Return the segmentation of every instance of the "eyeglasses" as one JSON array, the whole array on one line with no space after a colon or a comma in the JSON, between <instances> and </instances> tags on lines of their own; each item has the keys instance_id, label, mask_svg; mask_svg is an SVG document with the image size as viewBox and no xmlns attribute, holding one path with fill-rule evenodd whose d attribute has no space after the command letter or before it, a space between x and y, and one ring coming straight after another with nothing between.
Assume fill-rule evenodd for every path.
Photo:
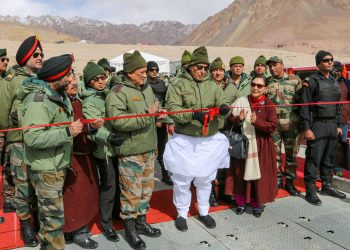
<instances>
[{"instance_id":1,"label":"eyeglasses","mask_svg":"<svg viewBox=\"0 0 350 250\"><path fill-rule=\"evenodd\" d=\"M320 60L325 63L332 62L333 62L334 59L332 58L328 58Z\"/></svg>"},{"instance_id":2,"label":"eyeglasses","mask_svg":"<svg viewBox=\"0 0 350 250\"><path fill-rule=\"evenodd\" d=\"M265 85L253 83L252 81L251 86L252 88L257 87L259 89L263 89L261 88L265 87Z\"/></svg>"},{"instance_id":3,"label":"eyeglasses","mask_svg":"<svg viewBox=\"0 0 350 250\"><path fill-rule=\"evenodd\" d=\"M150 69L148 70L152 72L153 71L159 72L159 69L155 68Z\"/></svg>"},{"instance_id":4,"label":"eyeglasses","mask_svg":"<svg viewBox=\"0 0 350 250\"><path fill-rule=\"evenodd\" d=\"M3 64L6 60L7 64L9 62L9 58L4 58L6 57L2 58L1 57L1 62L3 62Z\"/></svg>"},{"instance_id":5,"label":"eyeglasses","mask_svg":"<svg viewBox=\"0 0 350 250\"><path fill-rule=\"evenodd\" d=\"M198 70L200 70L198 71L205 69L203 70L207 71L209 70L209 66L195 65L197 69Z\"/></svg>"},{"instance_id":6,"label":"eyeglasses","mask_svg":"<svg viewBox=\"0 0 350 250\"><path fill-rule=\"evenodd\" d=\"M37 58L40 54L40 56L43 60L44 56L44 53L35 52L33 55L33 58Z\"/></svg>"},{"instance_id":7,"label":"eyeglasses","mask_svg":"<svg viewBox=\"0 0 350 250\"><path fill-rule=\"evenodd\" d=\"M101 81L99 80L104 81L106 79L105 75L101 75L99 76L94 77L96 78L91 79L96 82Z\"/></svg>"}]
</instances>

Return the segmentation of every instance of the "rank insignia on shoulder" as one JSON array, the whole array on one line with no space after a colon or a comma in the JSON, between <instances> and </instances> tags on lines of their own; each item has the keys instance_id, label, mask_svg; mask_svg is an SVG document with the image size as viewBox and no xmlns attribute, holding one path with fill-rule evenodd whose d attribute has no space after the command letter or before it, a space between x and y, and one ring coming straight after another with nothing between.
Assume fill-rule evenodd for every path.
<instances>
[{"instance_id":1,"label":"rank insignia on shoulder","mask_svg":"<svg viewBox=\"0 0 350 250\"><path fill-rule=\"evenodd\" d=\"M8 81L11 81L15 75L16 74L10 73L9 74L8 73L4 79Z\"/></svg>"},{"instance_id":2,"label":"rank insignia on shoulder","mask_svg":"<svg viewBox=\"0 0 350 250\"><path fill-rule=\"evenodd\" d=\"M59 109L59 112L64 112L65 108L61 106Z\"/></svg>"},{"instance_id":3,"label":"rank insignia on shoulder","mask_svg":"<svg viewBox=\"0 0 350 250\"><path fill-rule=\"evenodd\" d=\"M34 97L33 101L36 102L43 102L44 100L45 93L42 91L38 91Z\"/></svg>"},{"instance_id":4,"label":"rank insignia on shoulder","mask_svg":"<svg viewBox=\"0 0 350 250\"><path fill-rule=\"evenodd\" d=\"M136 97L132 97L131 100L134 101L141 101L141 98L137 96Z\"/></svg>"},{"instance_id":5,"label":"rank insignia on shoulder","mask_svg":"<svg viewBox=\"0 0 350 250\"><path fill-rule=\"evenodd\" d=\"M123 84L119 83L118 83L116 84L112 87L112 89L113 91L118 93L119 91L120 93L121 88L122 90Z\"/></svg>"}]
</instances>

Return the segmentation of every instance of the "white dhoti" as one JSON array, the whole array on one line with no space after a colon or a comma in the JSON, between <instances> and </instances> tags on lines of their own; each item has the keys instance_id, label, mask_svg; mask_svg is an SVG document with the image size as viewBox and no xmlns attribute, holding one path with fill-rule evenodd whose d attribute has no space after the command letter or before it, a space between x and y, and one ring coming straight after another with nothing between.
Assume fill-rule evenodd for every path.
<instances>
[{"instance_id":1,"label":"white dhoti","mask_svg":"<svg viewBox=\"0 0 350 250\"><path fill-rule=\"evenodd\" d=\"M172 174L171 178L174 184L173 189L173 201L178 211L178 215L186 219L191 201L191 193L190 188L192 180L196 188L198 207L200 215L204 216L208 214L209 206L209 198L212 186L211 183L216 177L217 170L220 168L229 168L230 162L230 157L228 153L229 143L226 137L220 133L207 137L193 137L179 134L175 134L168 142L163 156L166 169Z\"/></svg>"}]
</instances>

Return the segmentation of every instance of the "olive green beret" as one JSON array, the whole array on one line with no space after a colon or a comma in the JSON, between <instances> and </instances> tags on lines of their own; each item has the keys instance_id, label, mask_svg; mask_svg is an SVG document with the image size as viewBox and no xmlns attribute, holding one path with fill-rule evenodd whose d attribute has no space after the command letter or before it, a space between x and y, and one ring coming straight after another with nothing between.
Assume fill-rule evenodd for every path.
<instances>
[{"instance_id":1,"label":"olive green beret","mask_svg":"<svg viewBox=\"0 0 350 250\"><path fill-rule=\"evenodd\" d=\"M97 64L106 70L109 70L110 72L110 65L107 59L105 58L100 59L97 63Z\"/></svg>"},{"instance_id":2,"label":"olive green beret","mask_svg":"<svg viewBox=\"0 0 350 250\"><path fill-rule=\"evenodd\" d=\"M7 56L7 51L5 47L4 49L0 49L0 57Z\"/></svg>"},{"instance_id":3,"label":"olive green beret","mask_svg":"<svg viewBox=\"0 0 350 250\"><path fill-rule=\"evenodd\" d=\"M123 71L126 73L130 73L135 71L136 70L147 66L147 62L146 61L142 56L139 51L136 50L132 53L125 53L123 56L124 63L123 64Z\"/></svg>"},{"instance_id":4,"label":"olive green beret","mask_svg":"<svg viewBox=\"0 0 350 250\"><path fill-rule=\"evenodd\" d=\"M204 46L201 46L193 51L191 59L189 64L191 65L202 64L200 63L209 65L209 60L207 50Z\"/></svg>"},{"instance_id":5,"label":"olive green beret","mask_svg":"<svg viewBox=\"0 0 350 250\"><path fill-rule=\"evenodd\" d=\"M225 70L225 66L221 58L219 57L217 57L210 65L210 71L212 71L216 69L221 69Z\"/></svg>"},{"instance_id":6,"label":"olive green beret","mask_svg":"<svg viewBox=\"0 0 350 250\"><path fill-rule=\"evenodd\" d=\"M190 62L192 55L189 51L185 50L182 55L181 61L181 65L182 67Z\"/></svg>"},{"instance_id":7,"label":"olive green beret","mask_svg":"<svg viewBox=\"0 0 350 250\"><path fill-rule=\"evenodd\" d=\"M240 56L235 56L237 57L232 57L230 60L229 65L232 66L234 64L240 64L245 65L244 58Z\"/></svg>"},{"instance_id":8,"label":"olive green beret","mask_svg":"<svg viewBox=\"0 0 350 250\"><path fill-rule=\"evenodd\" d=\"M83 68L84 81L86 86L88 86L91 80L97 76L100 75L104 74L104 68L93 62L88 62L84 69Z\"/></svg>"},{"instance_id":9,"label":"olive green beret","mask_svg":"<svg viewBox=\"0 0 350 250\"><path fill-rule=\"evenodd\" d=\"M254 66L261 64L266 65L267 60L264 55L262 55L258 57L255 61Z\"/></svg>"}]
</instances>

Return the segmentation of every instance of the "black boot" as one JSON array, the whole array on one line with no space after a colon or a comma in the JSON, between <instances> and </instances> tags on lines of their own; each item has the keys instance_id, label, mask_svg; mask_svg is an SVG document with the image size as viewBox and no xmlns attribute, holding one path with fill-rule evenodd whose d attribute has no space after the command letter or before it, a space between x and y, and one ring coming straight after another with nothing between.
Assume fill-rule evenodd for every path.
<instances>
[{"instance_id":1,"label":"black boot","mask_svg":"<svg viewBox=\"0 0 350 250\"><path fill-rule=\"evenodd\" d=\"M321 193L324 194L337 198L343 199L346 198L346 195L343 193L339 191L332 187L332 185L331 178L326 179L328 180L323 181L322 187L321 189Z\"/></svg>"},{"instance_id":2,"label":"black boot","mask_svg":"<svg viewBox=\"0 0 350 250\"><path fill-rule=\"evenodd\" d=\"M166 184L169 185L173 185L173 183L170 177L169 178L169 174L168 172L165 168L163 163L159 162L160 166L161 166L162 176L161 181Z\"/></svg>"},{"instance_id":3,"label":"black boot","mask_svg":"<svg viewBox=\"0 0 350 250\"><path fill-rule=\"evenodd\" d=\"M310 203L317 206L321 206L322 205L322 201L319 198L316 193L316 188L315 184L307 183L306 186L306 194L305 199Z\"/></svg>"},{"instance_id":4,"label":"black boot","mask_svg":"<svg viewBox=\"0 0 350 250\"><path fill-rule=\"evenodd\" d=\"M38 245L38 241L35 233L31 223L31 219L26 219L28 220L20 220L21 228L21 238L23 241L25 246L30 247L35 247Z\"/></svg>"},{"instance_id":5,"label":"black boot","mask_svg":"<svg viewBox=\"0 0 350 250\"><path fill-rule=\"evenodd\" d=\"M135 226L137 233L145 235L149 237L157 237L161 236L161 230L159 229L154 228L146 222L146 217L145 215L141 215L137 217Z\"/></svg>"},{"instance_id":6,"label":"black boot","mask_svg":"<svg viewBox=\"0 0 350 250\"><path fill-rule=\"evenodd\" d=\"M292 196L298 196L300 195L300 191L296 189L296 186L295 188L293 181L295 180L291 179L288 179L287 177L284 189Z\"/></svg>"},{"instance_id":7,"label":"black boot","mask_svg":"<svg viewBox=\"0 0 350 250\"><path fill-rule=\"evenodd\" d=\"M145 243L140 237L135 228L135 221L132 217L131 219L126 219L124 220L125 230L125 235L126 239L130 246L134 249L144 249L146 248L146 244Z\"/></svg>"},{"instance_id":8,"label":"black boot","mask_svg":"<svg viewBox=\"0 0 350 250\"><path fill-rule=\"evenodd\" d=\"M212 188L211 193L209 198L209 202L210 206L214 207L218 207L219 206L218 202L216 198L215 191L215 182L212 183Z\"/></svg>"},{"instance_id":9,"label":"black boot","mask_svg":"<svg viewBox=\"0 0 350 250\"><path fill-rule=\"evenodd\" d=\"M277 176L277 187L278 189L282 189L283 187L283 181L282 176Z\"/></svg>"}]
</instances>

